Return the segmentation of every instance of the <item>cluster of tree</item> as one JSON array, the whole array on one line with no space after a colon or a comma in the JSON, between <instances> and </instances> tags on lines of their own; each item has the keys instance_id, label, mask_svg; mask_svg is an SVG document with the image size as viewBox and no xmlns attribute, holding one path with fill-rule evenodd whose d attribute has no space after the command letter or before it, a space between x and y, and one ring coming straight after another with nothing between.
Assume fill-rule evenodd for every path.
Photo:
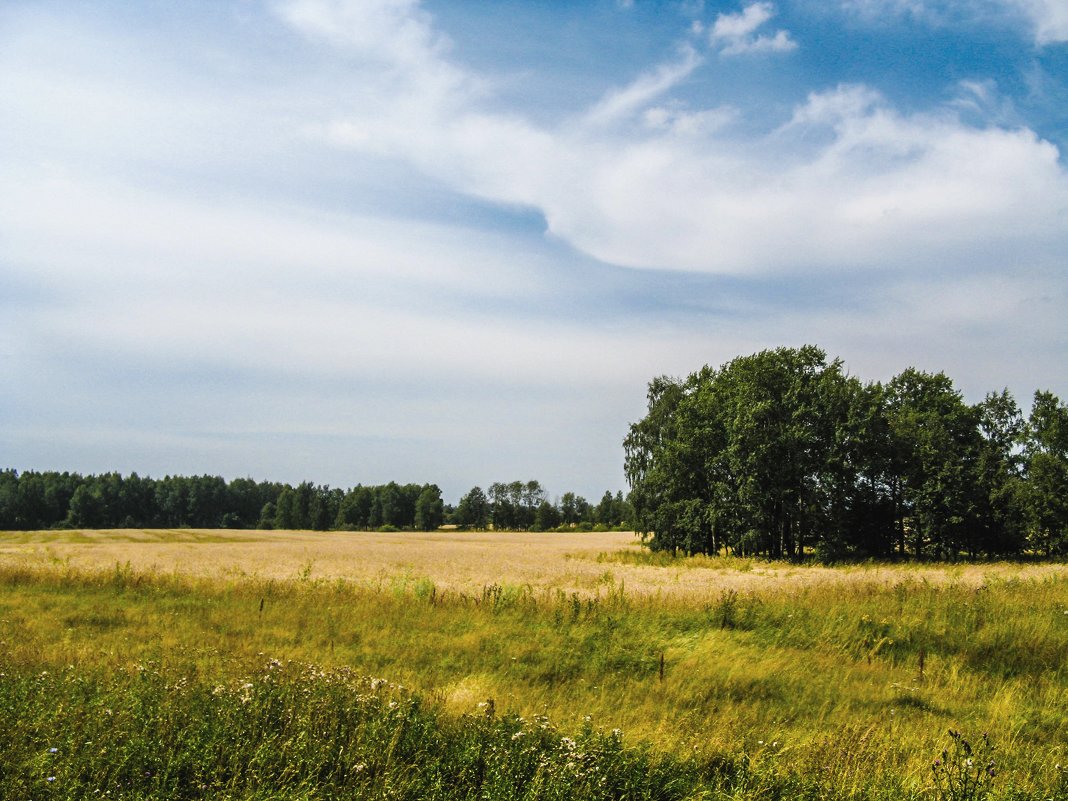
<instances>
[{"instance_id":1,"label":"cluster of tree","mask_svg":"<svg viewBox=\"0 0 1068 801\"><path fill-rule=\"evenodd\" d=\"M614 494L607 490L599 503L594 505L572 492L566 492L556 503L549 501L545 491L538 481L515 481L507 484L495 483L490 485L488 494L477 486L464 495L451 516L452 522L462 528L485 529L492 527L496 529L544 531L558 529L603 527L604 528L627 528L634 513L621 491Z\"/></svg>"},{"instance_id":2,"label":"cluster of tree","mask_svg":"<svg viewBox=\"0 0 1068 801\"><path fill-rule=\"evenodd\" d=\"M84 528L151 527L334 529L398 528L432 530L444 523L445 511L440 489L434 484L359 486L347 491L305 482L297 486L242 478L228 482L217 476L168 476L162 479L143 478L134 473L125 477L117 473L84 476L74 473L18 471L0 470L0 530L24 530L63 527Z\"/></svg>"},{"instance_id":3,"label":"cluster of tree","mask_svg":"<svg viewBox=\"0 0 1068 801\"><path fill-rule=\"evenodd\" d=\"M990 394L979 404L968 405L947 375L908 369L886 383L865 383L844 373L840 359L829 362L821 349L807 345L799 349L781 348L741 357L715 369L707 366L684 380L657 377L649 386L647 415L631 427L625 442L625 466L635 512L635 526L654 549L713 554L724 552L794 559L813 552L826 558L873 557L953 558L1037 553L1068 554L1068 407L1049 392L1037 392L1027 420L1008 390Z\"/></svg>"},{"instance_id":4,"label":"cluster of tree","mask_svg":"<svg viewBox=\"0 0 1068 801\"><path fill-rule=\"evenodd\" d=\"M334 528L346 530L373 530L385 527L426 531L435 530L445 522L446 511L439 487L435 484L418 485L390 483L377 486L357 486L346 493L337 492L338 501L336 509ZM276 526L280 528L293 528L293 526Z\"/></svg>"},{"instance_id":5,"label":"cluster of tree","mask_svg":"<svg viewBox=\"0 0 1068 801\"><path fill-rule=\"evenodd\" d=\"M250 479L238 479L228 483L219 477L207 476L188 477L170 476L160 480L140 477L135 473L125 477L117 473L83 476L77 473L1 470L0 475L0 529L35 529L67 526L81 528L118 527L248 527L259 522L265 503L276 501L286 485L255 482Z\"/></svg>"},{"instance_id":6,"label":"cluster of tree","mask_svg":"<svg viewBox=\"0 0 1068 801\"><path fill-rule=\"evenodd\" d=\"M530 530L602 525L616 528L629 520L630 510L621 493L607 493L595 507L573 493L565 493L559 504L550 503L539 481L491 484L489 497L477 486L465 496L455 510L446 505L436 484L389 484L341 489L304 482L297 486L242 478L228 482L217 476L169 476L159 479L113 473L83 476L76 473L19 471L0 469L0 530L30 530L61 527L80 528L159 527L374 530L385 528L430 531L450 522L464 528Z\"/></svg>"}]
</instances>

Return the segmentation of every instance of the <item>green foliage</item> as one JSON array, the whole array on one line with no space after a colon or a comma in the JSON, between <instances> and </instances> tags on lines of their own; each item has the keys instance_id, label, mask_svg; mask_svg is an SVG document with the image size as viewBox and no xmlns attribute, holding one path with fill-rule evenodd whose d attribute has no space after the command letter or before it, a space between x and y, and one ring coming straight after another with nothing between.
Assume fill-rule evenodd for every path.
<instances>
[{"instance_id":1,"label":"green foliage","mask_svg":"<svg viewBox=\"0 0 1068 801\"><path fill-rule=\"evenodd\" d=\"M560 505L550 502L538 481L491 485L491 499L477 486L461 499L455 510L446 508L438 484L410 484L358 485L348 491L304 482L297 486L240 479L228 483L218 476L147 478L109 473L100 476L45 472L0 470L0 530L36 530L46 528L249 528L291 530L405 530L434 531L448 521L464 529L531 530L546 531L583 523L603 525L602 531L625 526L633 513L621 492L606 494L597 508L572 493L565 493Z\"/></svg>"},{"instance_id":2,"label":"green foliage","mask_svg":"<svg viewBox=\"0 0 1068 801\"><path fill-rule=\"evenodd\" d=\"M1029 547L1053 554L1068 540L1068 442L1068 409L1047 393L1038 393L1028 426L1008 390L989 394L981 404L968 406L947 376L907 369L886 384L864 384L844 372L840 360L828 362L823 350L807 345L799 349L779 348L735 359L717 369L706 367L682 381L659 377L649 384L647 417L632 425L623 446L636 526L652 549L711 554L729 553L795 559L814 553L823 561L891 556L947 560L1020 554Z\"/></svg>"},{"instance_id":3,"label":"green foliage","mask_svg":"<svg viewBox=\"0 0 1068 801\"><path fill-rule=\"evenodd\" d=\"M1025 452L1026 473L1029 480L1021 492L1025 497L1029 520L1034 532L1035 546L1048 555L1063 555L1068 553L1068 407L1049 392L1036 392L1027 428L1030 434Z\"/></svg>"},{"instance_id":4,"label":"green foliage","mask_svg":"<svg viewBox=\"0 0 1068 801\"><path fill-rule=\"evenodd\" d=\"M442 500L440 488L436 485L430 484L423 487L415 503L414 522L414 529L422 531L432 531L437 529L442 523L444 519L444 505Z\"/></svg>"},{"instance_id":5,"label":"green foliage","mask_svg":"<svg viewBox=\"0 0 1068 801\"><path fill-rule=\"evenodd\" d=\"M546 502L546 493L538 481L532 480L527 482L515 481L506 484L497 482L490 485L488 496L488 509L490 522L496 530L529 530L537 528L537 514L540 506Z\"/></svg>"},{"instance_id":6,"label":"green foliage","mask_svg":"<svg viewBox=\"0 0 1068 801\"><path fill-rule=\"evenodd\" d=\"M684 799L703 788L729 783L737 769L734 765L658 756L645 749L625 748L619 732L601 733L588 726L573 737L563 736L544 718L497 717L490 704L484 713L450 720L399 686L343 668L330 669L272 659L234 677L207 681L195 671L153 662L139 663L129 672L111 673L90 669L35 670L36 665L1 663L0 684L0 797L46 799L261 799L344 799L370 796L403 799Z\"/></svg>"},{"instance_id":7,"label":"green foliage","mask_svg":"<svg viewBox=\"0 0 1068 801\"><path fill-rule=\"evenodd\" d=\"M490 510L489 503L484 492L480 487L476 486L469 491L459 502L453 516L454 522L462 528L472 528L478 530L484 530L488 527L490 518Z\"/></svg>"}]
</instances>

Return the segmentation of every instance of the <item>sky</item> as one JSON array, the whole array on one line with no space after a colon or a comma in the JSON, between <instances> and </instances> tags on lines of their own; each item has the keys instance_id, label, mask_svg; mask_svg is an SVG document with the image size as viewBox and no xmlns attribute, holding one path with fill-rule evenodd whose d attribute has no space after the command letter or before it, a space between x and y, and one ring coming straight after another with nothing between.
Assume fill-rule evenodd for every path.
<instances>
[{"instance_id":1,"label":"sky","mask_svg":"<svg viewBox=\"0 0 1068 801\"><path fill-rule=\"evenodd\" d=\"M150 474L205 474L321 484L437 483L452 503L473 486L537 478L552 496L624 490L622 439L645 411L647 383L657 375L682 376L765 348L816 344L863 380L886 380L908 367L948 373L970 403L1008 386L1026 412L1036 388L1068 397L1068 8L1066 0L784 0L752 2L456 2L452 0L3 1L0 13L0 467Z\"/></svg>"}]
</instances>

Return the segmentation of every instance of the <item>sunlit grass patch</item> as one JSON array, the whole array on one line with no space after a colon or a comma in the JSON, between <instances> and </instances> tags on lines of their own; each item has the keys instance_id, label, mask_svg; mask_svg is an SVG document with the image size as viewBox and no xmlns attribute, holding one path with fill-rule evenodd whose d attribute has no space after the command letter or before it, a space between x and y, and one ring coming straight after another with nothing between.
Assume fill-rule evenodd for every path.
<instances>
[{"instance_id":1,"label":"sunlit grass patch","mask_svg":"<svg viewBox=\"0 0 1068 801\"><path fill-rule=\"evenodd\" d=\"M622 567L599 564L600 582L585 593L504 581L472 591L439 586L431 576L405 573L368 583L295 572L287 579L232 576L221 578L143 571L121 562L106 570L84 570L59 562L0 566L0 652L10 675L135 676L143 664L171 678L228 686L269 658L380 677L404 686L445 726L462 715L476 717L491 698L497 716L547 717L563 736L575 738L588 715L597 730L622 729L626 741L687 764L690 757L747 765L746 784L705 786L710 798L806 797L888 799L930 791L930 764L949 728L988 732L999 748L999 791L1004 798L1053 798L1064 754L1068 581L1062 578L937 584L907 576L892 585L873 572L851 573L843 583L755 585L756 589L709 587L703 595L631 592L617 576Z\"/></svg>"}]
</instances>

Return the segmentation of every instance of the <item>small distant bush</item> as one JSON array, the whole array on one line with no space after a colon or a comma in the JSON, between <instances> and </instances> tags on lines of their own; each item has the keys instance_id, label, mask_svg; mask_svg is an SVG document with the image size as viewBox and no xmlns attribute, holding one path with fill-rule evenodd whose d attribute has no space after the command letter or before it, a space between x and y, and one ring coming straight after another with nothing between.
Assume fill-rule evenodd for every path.
<instances>
[{"instance_id":1,"label":"small distant bush","mask_svg":"<svg viewBox=\"0 0 1068 801\"><path fill-rule=\"evenodd\" d=\"M397 527L391 524L385 524L378 528L378 531L384 533L392 533L400 531Z\"/></svg>"}]
</instances>

